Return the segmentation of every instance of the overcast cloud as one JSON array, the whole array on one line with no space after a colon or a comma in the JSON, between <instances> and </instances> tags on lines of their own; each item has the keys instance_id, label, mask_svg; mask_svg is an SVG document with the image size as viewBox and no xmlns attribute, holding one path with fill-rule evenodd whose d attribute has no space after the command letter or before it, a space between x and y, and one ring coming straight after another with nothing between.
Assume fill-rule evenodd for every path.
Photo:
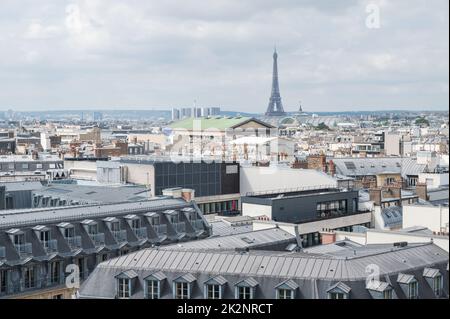
<instances>
[{"instance_id":1,"label":"overcast cloud","mask_svg":"<svg viewBox=\"0 0 450 319\"><path fill-rule=\"evenodd\" d=\"M265 112L270 93L273 46L278 47L281 91L286 111L295 111L300 100L307 111L398 109L443 109L448 107L449 89L449 2L445 0L226 0L70 0L0 0L0 109L28 110L72 108L169 108L175 106L191 106L195 99L199 105L218 106L230 110L257 112ZM381 29L366 28L366 7L371 2L381 7Z\"/></svg>"}]
</instances>

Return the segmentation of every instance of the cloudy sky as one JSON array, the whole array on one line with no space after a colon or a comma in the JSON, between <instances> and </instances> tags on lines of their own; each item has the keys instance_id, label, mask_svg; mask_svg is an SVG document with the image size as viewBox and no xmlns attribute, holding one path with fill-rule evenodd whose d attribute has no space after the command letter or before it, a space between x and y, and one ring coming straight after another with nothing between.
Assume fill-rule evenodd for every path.
<instances>
[{"instance_id":1,"label":"cloudy sky","mask_svg":"<svg viewBox=\"0 0 450 319\"><path fill-rule=\"evenodd\" d=\"M0 0L0 110L52 110L66 108L137 109L191 106L196 99L198 105L217 106L230 110L256 112L265 112L270 93L273 47L278 47L281 91L286 111L295 111L301 101L307 111L406 109L443 109L448 107L449 93L449 1L443 0L163 0ZM380 11L380 28L367 28L367 4L377 4Z\"/></svg>"}]
</instances>

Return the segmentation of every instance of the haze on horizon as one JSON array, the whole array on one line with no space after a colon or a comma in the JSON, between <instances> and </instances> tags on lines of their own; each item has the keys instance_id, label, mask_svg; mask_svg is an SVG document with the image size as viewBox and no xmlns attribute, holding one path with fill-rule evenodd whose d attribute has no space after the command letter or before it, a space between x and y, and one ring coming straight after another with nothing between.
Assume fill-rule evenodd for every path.
<instances>
[{"instance_id":1,"label":"haze on horizon","mask_svg":"<svg viewBox=\"0 0 450 319\"><path fill-rule=\"evenodd\" d=\"M245 0L186 1L102 0L1 0L0 10L0 110L53 110L81 108L112 109L116 107L135 109L191 106L196 99L198 106L220 106L225 110L261 113L265 111L270 94L273 48L276 43L279 54L280 87L286 112L295 111L301 99L305 111L367 111L388 109L427 110L445 110L449 104L449 2L445 0ZM380 29L367 29L367 4L379 4L381 21Z\"/></svg>"}]
</instances>

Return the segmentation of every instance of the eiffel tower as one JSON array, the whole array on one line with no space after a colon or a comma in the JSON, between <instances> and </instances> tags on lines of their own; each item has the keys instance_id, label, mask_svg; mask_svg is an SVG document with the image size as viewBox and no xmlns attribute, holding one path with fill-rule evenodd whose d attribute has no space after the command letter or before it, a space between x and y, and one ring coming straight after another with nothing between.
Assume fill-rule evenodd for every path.
<instances>
[{"instance_id":1,"label":"eiffel tower","mask_svg":"<svg viewBox=\"0 0 450 319\"><path fill-rule=\"evenodd\" d=\"M267 111L265 115L268 116L283 116L287 114L284 111L281 99L278 76L278 64L277 62L278 58L278 54L276 48L273 57L273 72L272 87L272 91Z\"/></svg>"}]
</instances>

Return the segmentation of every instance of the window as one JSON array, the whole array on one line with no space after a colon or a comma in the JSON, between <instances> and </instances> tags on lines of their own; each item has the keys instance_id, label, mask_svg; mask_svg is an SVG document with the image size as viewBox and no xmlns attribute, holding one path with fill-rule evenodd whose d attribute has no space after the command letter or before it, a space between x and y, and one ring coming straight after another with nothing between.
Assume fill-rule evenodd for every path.
<instances>
[{"instance_id":1,"label":"window","mask_svg":"<svg viewBox=\"0 0 450 319\"><path fill-rule=\"evenodd\" d=\"M433 280L433 286L434 292L436 296L440 296L441 295L442 285L442 275L437 275Z\"/></svg>"},{"instance_id":2,"label":"window","mask_svg":"<svg viewBox=\"0 0 450 319\"><path fill-rule=\"evenodd\" d=\"M330 294L329 292L329 299L346 299L346 297L344 293L335 292L331 292Z\"/></svg>"},{"instance_id":3,"label":"window","mask_svg":"<svg viewBox=\"0 0 450 319\"><path fill-rule=\"evenodd\" d=\"M214 285L210 284L212 285L205 285L206 293L206 299L221 299L221 286L219 285Z\"/></svg>"},{"instance_id":4,"label":"window","mask_svg":"<svg viewBox=\"0 0 450 319\"><path fill-rule=\"evenodd\" d=\"M62 294L59 294L52 296L52 299L56 299L61 300L59 299L64 299Z\"/></svg>"},{"instance_id":5,"label":"window","mask_svg":"<svg viewBox=\"0 0 450 319\"><path fill-rule=\"evenodd\" d=\"M48 231L41 231L40 234L40 240L44 247L47 248L48 248L48 244L50 239L50 232Z\"/></svg>"},{"instance_id":6,"label":"window","mask_svg":"<svg viewBox=\"0 0 450 319\"><path fill-rule=\"evenodd\" d=\"M237 299L251 299L253 298L252 289L251 287L241 286L237 287L236 286L237 292Z\"/></svg>"},{"instance_id":7,"label":"window","mask_svg":"<svg viewBox=\"0 0 450 319\"><path fill-rule=\"evenodd\" d=\"M130 288L130 279L124 278L119 278L118 281L118 298L129 298L131 289Z\"/></svg>"},{"instance_id":8,"label":"window","mask_svg":"<svg viewBox=\"0 0 450 319\"><path fill-rule=\"evenodd\" d=\"M418 295L418 285L417 281L416 281L409 283L409 299L417 299Z\"/></svg>"},{"instance_id":9,"label":"window","mask_svg":"<svg viewBox=\"0 0 450 319\"><path fill-rule=\"evenodd\" d=\"M60 261L56 261L49 264L50 272L50 283L53 284L58 284L60 281L60 275L61 263Z\"/></svg>"},{"instance_id":10,"label":"window","mask_svg":"<svg viewBox=\"0 0 450 319\"><path fill-rule=\"evenodd\" d=\"M146 280L146 298L149 299L160 299L160 281L154 280Z\"/></svg>"},{"instance_id":11,"label":"window","mask_svg":"<svg viewBox=\"0 0 450 319\"><path fill-rule=\"evenodd\" d=\"M30 266L28 267L24 267L23 270L23 275L24 285L25 289L28 289L35 288L36 284L36 270L34 266Z\"/></svg>"},{"instance_id":12,"label":"window","mask_svg":"<svg viewBox=\"0 0 450 319\"><path fill-rule=\"evenodd\" d=\"M74 232L74 228L72 227L68 228L65 228L64 231L64 235L66 239L69 238L73 238L75 236Z\"/></svg>"},{"instance_id":13,"label":"window","mask_svg":"<svg viewBox=\"0 0 450 319\"><path fill-rule=\"evenodd\" d=\"M277 289L277 299L294 299L294 291L290 289Z\"/></svg>"},{"instance_id":14,"label":"window","mask_svg":"<svg viewBox=\"0 0 450 319\"><path fill-rule=\"evenodd\" d=\"M393 298L393 294L392 289L388 289L384 291L383 294L383 298L386 299L391 299Z\"/></svg>"},{"instance_id":15,"label":"window","mask_svg":"<svg viewBox=\"0 0 450 319\"><path fill-rule=\"evenodd\" d=\"M97 224L93 224L95 225L89 225L88 228L88 232L90 235L94 235L97 234L98 231Z\"/></svg>"},{"instance_id":16,"label":"window","mask_svg":"<svg viewBox=\"0 0 450 319\"><path fill-rule=\"evenodd\" d=\"M176 282L175 285L175 299L189 299L190 295L189 294L189 283L185 282Z\"/></svg>"},{"instance_id":17,"label":"window","mask_svg":"<svg viewBox=\"0 0 450 319\"><path fill-rule=\"evenodd\" d=\"M42 164L36 164L36 169L42 169L43 168Z\"/></svg>"},{"instance_id":18,"label":"window","mask_svg":"<svg viewBox=\"0 0 450 319\"><path fill-rule=\"evenodd\" d=\"M25 238L24 234L19 234L14 236L14 243L16 246L20 246L24 244L25 242Z\"/></svg>"},{"instance_id":19,"label":"window","mask_svg":"<svg viewBox=\"0 0 450 319\"><path fill-rule=\"evenodd\" d=\"M6 293L7 285L7 271L5 270L0 270L0 294L5 293Z\"/></svg>"},{"instance_id":20,"label":"window","mask_svg":"<svg viewBox=\"0 0 450 319\"><path fill-rule=\"evenodd\" d=\"M22 163L22 169L28 169L29 168L29 164L28 163L24 163L23 165Z\"/></svg>"},{"instance_id":21,"label":"window","mask_svg":"<svg viewBox=\"0 0 450 319\"><path fill-rule=\"evenodd\" d=\"M136 229L140 228L140 220L138 219L133 219L132 222L132 228L135 229Z\"/></svg>"},{"instance_id":22,"label":"window","mask_svg":"<svg viewBox=\"0 0 450 319\"><path fill-rule=\"evenodd\" d=\"M115 222L111 223L111 230L112 232L116 232L120 231L120 226L119 222Z\"/></svg>"},{"instance_id":23,"label":"window","mask_svg":"<svg viewBox=\"0 0 450 319\"><path fill-rule=\"evenodd\" d=\"M57 166L53 163L52 163L50 164L49 165L49 169L55 169L56 167Z\"/></svg>"}]
</instances>

